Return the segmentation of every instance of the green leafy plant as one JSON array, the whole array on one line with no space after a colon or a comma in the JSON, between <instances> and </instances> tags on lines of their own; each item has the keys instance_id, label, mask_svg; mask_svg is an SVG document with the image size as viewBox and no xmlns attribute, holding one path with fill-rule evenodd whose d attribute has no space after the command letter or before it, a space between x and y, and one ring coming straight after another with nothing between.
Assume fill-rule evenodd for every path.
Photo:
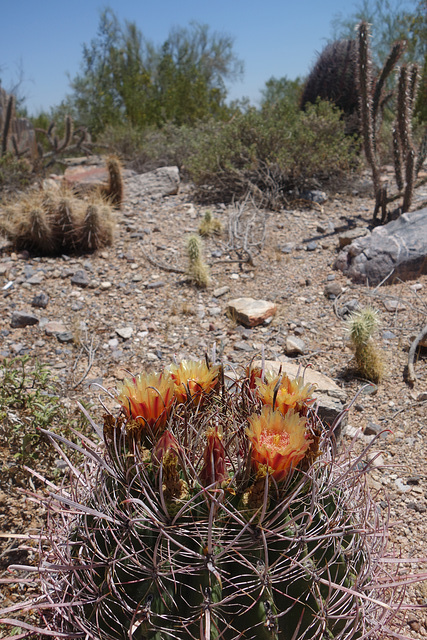
<instances>
[{"instance_id":1,"label":"green leafy plant","mask_svg":"<svg viewBox=\"0 0 427 640\"><path fill-rule=\"evenodd\" d=\"M37 458L46 446L45 438L40 435L40 429L52 425L63 413L56 391L56 385L48 368L37 361L32 365L29 356L23 356L11 359L5 359L0 365L0 440L15 456L20 461Z\"/></svg>"},{"instance_id":2,"label":"green leafy plant","mask_svg":"<svg viewBox=\"0 0 427 640\"><path fill-rule=\"evenodd\" d=\"M59 487L47 505L49 516L40 551L38 578L42 595L22 607L40 612L41 625L22 623L18 619L0 618L0 623L23 627L33 633L72 639L78 634L105 640L224 639L258 638L271 640L385 638L402 602L402 588L412 578L399 572L399 559L386 556L386 523L367 488L364 455L337 454L333 429L322 426L313 405L313 388L302 380L249 367L241 376L207 360L173 363L159 373L142 373L124 380L113 395L121 408L118 413L105 415L103 428L91 421L102 445L83 437L80 444L68 442L60 435L43 430L50 439L85 455L86 463L80 471L70 464L70 486Z\"/></svg>"}]
</instances>

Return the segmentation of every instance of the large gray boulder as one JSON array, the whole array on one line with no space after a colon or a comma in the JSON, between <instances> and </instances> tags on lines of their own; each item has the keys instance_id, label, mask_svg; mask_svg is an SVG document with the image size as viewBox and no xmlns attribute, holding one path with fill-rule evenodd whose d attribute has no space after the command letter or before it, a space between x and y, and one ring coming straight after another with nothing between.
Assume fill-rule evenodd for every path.
<instances>
[{"instance_id":1,"label":"large gray boulder","mask_svg":"<svg viewBox=\"0 0 427 640\"><path fill-rule=\"evenodd\" d=\"M175 166L162 167L146 173L133 176L126 181L127 189L138 196L163 197L177 194L179 190L180 180L179 169Z\"/></svg>"},{"instance_id":2,"label":"large gray boulder","mask_svg":"<svg viewBox=\"0 0 427 640\"><path fill-rule=\"evenodd\" d=\"M358 238L340 252L333 267L340 270L355 282L377 285L385 279L387 283L392 283L397 277L403 280L414 279L427 272L427 207L417 211L403 214L397 219L383 226L376 227L371 234L362 238Z\"/></svg>"}]
</instances>

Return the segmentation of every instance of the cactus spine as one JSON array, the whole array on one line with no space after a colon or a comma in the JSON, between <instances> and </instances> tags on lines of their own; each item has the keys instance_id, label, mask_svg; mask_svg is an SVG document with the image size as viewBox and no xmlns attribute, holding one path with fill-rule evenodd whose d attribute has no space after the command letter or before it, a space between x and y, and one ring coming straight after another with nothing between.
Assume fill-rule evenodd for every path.
<instances>
[{"instance_id":1,"label":"cactus spine","mask_svg":"<svg viewBox=\"0 0 427 640\"><path fill-rule=\"evenodd\" d=\"M107 160L107 169L109 176L109 184L101 189L101 194L110 204L116 208L120 208L123 201L124 187L120 160L114 156L110 156Z\"/></svg>"},{"instance_id":2,"label":"cactus spine","mask_svg":"<svg viewBox=\"0 0 427 640\"><path fill-rule=\"evenodd\" d=\"M348 328L357 370L363 377L373 382L379 382L383 374L384 365L381 352L372 339L379 322L377 313L374 309L366 308L354 314L350 318L348 322Z\"/></svg>"},{"instance_id":3,"label":"cactus spine","mask_svg":"<svg viewBox=\"0 0 427 640\"><path fill-rule=\"evenodd\" d=\"M203 240L197 235L193 234L188 237L186 248L187 254L189 261L188 274L192 281L200 288L206 288L208 285L210 280L209 273L209 266L204 262L203 253Z\"/></svg>"},{"instance_id":4,"label":"cactus spine","mask_svg":"<svg viewBox=\"0 0 427 640\"><path fill-rule=\"evenodd\" d=\"M103 429L92 423L103 442L102 451L85 437L83 448L49 432L43 433L86 454L86 472L71 474L71 486L58 491L49 507L48 532L52 546L41 545L40 580L46 597L37 604L42 612L51 611L44 619L46 634L72 638L78 633L94 639L113 640L213 639L233 640L255 638L274 640L377 638L395 612L389 588L390 576L384 569L385 538L380 516L366 489L364 473L347 453L337 459L331 430L323 428L312 408L312 388L302 380L251 369L239 379L208 362L184 361L157 374L144 374L125 380L115 395L122 408L120 415L105 415Z\"/></svg>"},{"instance_id":5,"label":"cactus spine","mask_svg":"<svg viewBox=\"0 0 427 640\"><path fill-rule=\"evenodd\" d=\"M32 192L6 209L0 217L0 231L20 250L25 249L43 255L54 255L85 251L92 251L111 244L113 240L113 211L111 206L98 196L93 198L89 203L77 197L71 192L66 189L61 192Z\"/></svg>"}]
</instances>

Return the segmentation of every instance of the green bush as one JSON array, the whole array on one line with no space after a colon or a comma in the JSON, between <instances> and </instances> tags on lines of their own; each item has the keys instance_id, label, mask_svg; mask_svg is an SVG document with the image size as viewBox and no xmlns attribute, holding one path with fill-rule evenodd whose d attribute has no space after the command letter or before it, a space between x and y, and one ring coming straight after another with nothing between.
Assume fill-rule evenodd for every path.
<instances>
[{"instance_id":1,"label":"green bush","mask_svg":"<svg viewBox=\"0 0 427 640\"><path fill-rule=\"evenodd\" d=\"M227 201L242 196L249 191L273 195L277 199L285 196L289 190L299 190L322 186L333 178L342 178L358 164L357 155L358 146L354 138L345 135L345 127L340 111L327 102L319 102L315 105L310 105L304 113L285 106L272 105L260 110L252 108L245 113L239 113L227 123L215 122L198 129L198 138L186 165L190 177L195 184L198 195L206 199Z\"/></svg>"},{"instance_id":2,"label":"green bush","mask_svg":"<svg viewBox=\"0 0 427 640\"><path fill-rule=\"evenodd\" d=\"M12 153L8 153L0 158L0 201L3 194L24 188L30 184L32 176L32 168L29 162L25 159L17 159Z\"/></svg>"}]
</instances>

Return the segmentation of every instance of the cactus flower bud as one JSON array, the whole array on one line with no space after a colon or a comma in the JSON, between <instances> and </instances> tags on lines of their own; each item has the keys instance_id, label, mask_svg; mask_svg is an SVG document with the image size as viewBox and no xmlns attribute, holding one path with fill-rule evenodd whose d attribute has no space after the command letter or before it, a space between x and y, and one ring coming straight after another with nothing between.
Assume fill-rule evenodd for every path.
<instances>
[{"instance_id":1,"label":"cactus flower bud","mask_svg":"<svg viewBox=\"0 0 427 640\"><path fill-rule=\"evenodd\" d=\"M203 467L200 473L200 481L204 487L214 484L220 484L227 480L228 476L225 463L225 450L222 441L222 436L216 427L213 427L208 430L206 434L207 442L203 456Z\"/></svg>"},{"instance_id":2,"label":"cactus flower bud","mask_svg":"<svg viewBox=\"0 0 427 640\"><path fill-rule=\"evenodd\" d=\"M165 430L162 434L152 450L152 460L157 463L161 462L167 453L175 454L177 457L179 450L179 444L175 437L169 430Z\"/></svg>"}]
</instances>

